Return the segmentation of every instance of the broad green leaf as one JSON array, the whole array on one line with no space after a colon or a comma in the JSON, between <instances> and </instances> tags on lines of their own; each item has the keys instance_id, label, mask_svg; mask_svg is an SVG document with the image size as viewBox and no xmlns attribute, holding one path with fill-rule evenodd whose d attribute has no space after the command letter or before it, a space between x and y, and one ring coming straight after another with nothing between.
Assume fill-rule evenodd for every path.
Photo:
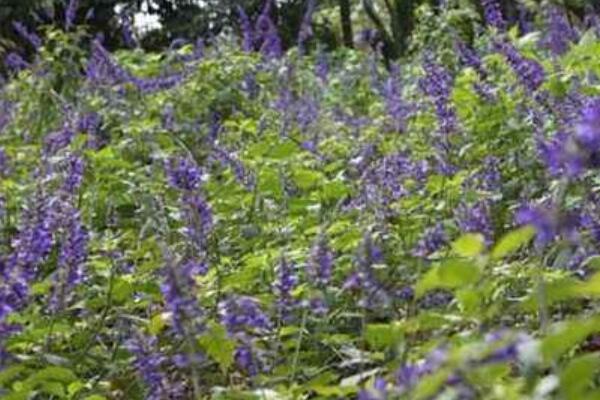
<instances>
[{"instance_id":1,"label":"broad green leaf","mask_svg":"<svg viewBox=\"0 0 600 400\"><path fill-rule=\"evenodd\" d=\"M416 297L420 297L426 292L433 289L440 288L452 289L464 287L476 283L480 277L480 269L472 261L463 259L450 259L437 266L432 268L417 284L415 290Z\"/></svg>"},{"instance_id":2,"label":"broad green leaf","mask_svg":"<svg viewBox=\"0 0 600 400\"><path fill-rule=\"evenodd\" d=\"M592 380L600 368L600 353L590 353L573 359L569 362L560 374L560 381L561 389L566 399L577 399L584 398L584 393L590 386Z\"/></svg>"},{"instance_id":3,"label":"broad green leaf","mask_svg":"<svg viewBox=\"0 0 600 400\"><path fill-rule=\"evenodd\" d=\"M305 169L301 169L293 172L293 179L296 184L301 189L308 189L315 186L320 183L323 178L322 174L316 171Z\"/></svg>"},{"instance_id":4,"label":"broad green leaf","mask_svg":"<svg viewBox=\"0 0 600 400\"><path fill-rule=\"evenodd\" d=\"M469 233L462 236L454 242L453 241L452 247L455 252L459 255L465 257L473 257L479 255L484 251L485 247L485 239L482 234L478 233Z\"/></svg>"},{"instance_id":5,"label":"broad green leaf","mask_svg":"<svg viewBox=\"0 0 600 400\"><path fill-rule=\"evenodd\" d=\"M403 333L400 326L394 322L389 324L370 324L366 326L365 335L365 339L373 349L381 350L396 345L403 337Z\"/></svg>"},{"instance_id":6,"label":"broad green leaf","mask_svg":"<svg viewBox=\"0 0 600 400\"><path fill-rule=\"evenodd\" d=\"M497 259L503 258L513 253L523 246L530 242L535 235L535 228L528 225L510 232L501 238L492 251L492 258Z\"/></svg>"},{"instance_id":7,"label":"broad green leaf","mask_svg":"<svg viewBox=\"0 0 600 400\"><path fill-rule=\"evenodd\" d=\"M600 318L594 318L592 319L585 319L563 322L558 325L556 331L550 334L542 340L541 349L544 360L548 363L553 360L556 360L566 352L584 340L592 333L600 331Z\"/></svg>"},{"instance_id":8,"label":"broad green leaf","mask_svg":"<svg viewBox=\"0 0 600 400\"><path fill-rule=\"evenodd\" d=\"M218 363L223 373L226 373L231 366L234 360L234 351L236 346L234 341L229 338L225 329L223 326L215 322L209 322L207 331L199 340L200 345L208 355Z\"/></svg>"}]
</instances>

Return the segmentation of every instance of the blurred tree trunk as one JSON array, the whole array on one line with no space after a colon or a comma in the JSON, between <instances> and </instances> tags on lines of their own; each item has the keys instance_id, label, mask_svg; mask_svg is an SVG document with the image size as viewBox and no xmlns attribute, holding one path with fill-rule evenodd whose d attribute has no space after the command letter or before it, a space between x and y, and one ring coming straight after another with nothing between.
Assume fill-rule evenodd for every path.
<instances>
[{"instance_id":1,"label":"blurred tree trunk","mask_svg":"<svg viewBox=\"0 0 600 400\"><path fill-rule=\"evenodd\" d=\"M353 28L351 18L351 9L350 0L339 0L339 5L340 11L343 40L345 46L353 49Z\"/></svg>"}]
</instances>

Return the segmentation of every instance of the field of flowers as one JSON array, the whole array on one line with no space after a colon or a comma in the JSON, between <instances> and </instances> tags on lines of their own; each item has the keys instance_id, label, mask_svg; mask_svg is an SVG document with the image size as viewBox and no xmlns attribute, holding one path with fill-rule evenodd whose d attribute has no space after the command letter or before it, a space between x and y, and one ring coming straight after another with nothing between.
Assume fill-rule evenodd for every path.
<instances>
[{"instance_id":1,"label":"field of flowers","mask_svg":"<svg viewBox=\"0 0 600 400\"><path fill-rule=\"evenodd\" d=\"M386 68L375 51L304 49L309 30L305 25L298 47L284 53L266 13L253 22L241 11L244 38L215 38L193 44L177 43L160 55L137 50L110 53L82 27L54 27L39 35L16 24L38 53L33 61L12 52L5 61L11 72L0 93L0 398L5 399L433 399L600 399L600 175L600 20L592 15L572 26L560 8L550 6L537 26L508 28L493 0L484 0L486 21L474 21L472 45L453 27L462 10L433 13L421 8L411 56Z\"/></svg>"}]
</instances>

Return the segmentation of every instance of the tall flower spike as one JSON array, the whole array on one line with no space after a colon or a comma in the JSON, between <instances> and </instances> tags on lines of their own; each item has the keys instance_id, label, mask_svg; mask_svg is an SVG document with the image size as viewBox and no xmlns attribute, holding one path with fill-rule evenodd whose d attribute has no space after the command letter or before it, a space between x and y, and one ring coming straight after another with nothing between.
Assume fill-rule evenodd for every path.
<instances>
[{"instance_id":1,"label":"tall flower spike","mask_svg":"<svg viewBox=\"0 0 600 400\"><path fill-rule=\"evenodd\" d=\"M84 265L87 258L87 247L89 236L82 223L79 211L69 204L63 212L62 216L67 223L64 236L59 255L56 274L55 287L50 302L50 307L53 312L62 309L70 298L73 289L84 281Z\"/></svg>"},{"instance_id":2,"label":"tall flower spike","mask_svg":"<svg viewBox=\"0 0 600 400\"><path fill-rule=\"evenodd\" d=\"M174 383L167 374L166 370L168 366L168 357L158 350L158 339L153 336L146 336L138 333L137 336L127 341L125 345L129 352L133 354L134 358L134 365L138 373L145 383L147 389L146 400L158 400L182 398L183 394L183 385Z\"/></svg>"},{"instance_id":3,"label":"tall flower spike","mask_svg":"<svg viewBox=\"0 0 600 400\"><path fill-rule=\"evenodd\" d=\"M434 226L426 230L421 238L417 243L412 253L416 257L427 257L437 251L447 243L447 237L443 225L438 223Z\"/></svg>"},{"instance_id":4,"label":"tall flower spike","mask_svg":"<svg viewBox=\"0 0 600 400\"><path fill-rule=\"evenodd\" d=\"M511 67L517 76L520 82L529 93L535 92L545 81L545 72L543 67L536 61L532 59L524 57L511 43L504 41L495 42L494 45L498 52L504 55Z\"/></svg>"},{"instance_id":5,"label":"tall flower spike","mask_svg":"<svg viewBox=\"0 0 600 400\"><path fill-rule=\"evenodd\" d=\"M288 262L284 257L282 257L276 268L275 275L275 282L273 286L273 290L276 297L277 307L279 316L282 321L286 321L289 317L290 313L296 305L296 302L293 297L292 292L298 282L297 276L296 276L293 265Z\"/></svg>"},{"instance_id":6,"label":"tall flower spike","mask_svg":"<svg viewBox=\"0 0 600 400\"><path fill-rule=\"evenodd\" d=\"M506 28L506 22L502 14L502 11L500 5L497 0L480 0L484 10L484 14L487 24L503 32Z\"/></svg>"},{"instance_id":7,"label":"tall flower spike","mask_svg":"<svg viewBox=\"0 0 600 400\"><path fill-rule=\"evenodd\" d=\"M67 8L65 14L65 29L69 31L74 24L77 15L77 11L79 6L79 1L77 0L70 0Z\"/></svg>"},{"instance_id":8,"label":"tall flower spike","mask_svg":"<svg viewBox=\"0 0 600 400\"><path fill-rule=\"evenodd\" d=\"M13 22L13 26L15 30L21 37L27 41L37 50L42 46L42 41L40 37L36 34L29 31L22 23L18 22Z\"/></svg>"},{"instance_id":9,"label":"tall flower spike","mask_svg":"<svg viewBox=\"0 0 600 400\"><path fill-rule=\"evenodd\" d=\"M453 83L453 79L450 73L441 65L435 62L431 54L426 54L423 66L426 76L419 81L419 85L424 94L429 96L435 107L436 114L439 122L440 132L443 134L449 134L455 131L456 127L456 116L455 111L450 101Z\"/></svg>"},{"instance_id":10,"label":"tall flower spike","mask_svg":"<svg viewBox=\"0 0 600 400\"><path fill-rule=\"evenodd\" d=\"M241 30L243 35L242 48L243 51L248 53L254 51L254 34L252 25L249 17L242 6L238 6L237 9L239 17Z\"/></svg>"},{"instance_id":11,"label":"tall flower spike","mask_svg":"<svg viewBox=\"0 0 600 400\"><path fill-rule=\"evenodd\" d=\"M166 162L166 172L168 180L171 186L180 190L188 191L192 191L198 188L200 185L202 175L201 171L194 161L185 157L173 157Z\"/></svg>"},{"instance_id":12,"label":"tall flower spike","mask_svg":"<svg viewBox=\"0 0 600 400\"><path fill-rule=\"evenodd\" d=\"M564 9L557 5L549 5L545 11L546 16L546 31L545 36L541 41L543 46L549 48L554 55L561 55L568 51L570 44L577 39L576 34L569 22Z\"/></svg>"},{"instance_id":13,"label":"tall flower spike","mask_svg":"<svg viewBox=\"0 0 600 400\"><path fill-rule=\"evenodd\" d=\"M306 271L309 279L316 285L322 287L327 287L331 280L334 256L328 245L326 235L320 234L313 246Z\"/></svg>"},{"instance_id":14,"label":"tall flower spike","mask_svg":"<svg viewBox=\"0 0 600 400\"><path fill-rule=\"evenodd\" d=\"M316 4L316 0L308 0L305 13L303 17L298 35L298 47L300 52L304 53L305 49L304 48L306 41L311 38L313 34L312 25L313 15L315 10Z\"/></svg>"}]
</instances>

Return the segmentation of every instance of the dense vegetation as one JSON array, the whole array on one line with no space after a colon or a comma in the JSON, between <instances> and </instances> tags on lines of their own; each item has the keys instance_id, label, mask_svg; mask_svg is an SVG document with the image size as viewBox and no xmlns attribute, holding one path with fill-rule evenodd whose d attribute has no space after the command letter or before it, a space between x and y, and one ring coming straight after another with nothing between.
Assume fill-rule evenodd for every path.
<instances>
[{"instance_id":1,"label":"dense vegetation","mask_svg":"<svg viewBox=\"0 0 600 400\"><path fill-rule=\"evenodd\" d=\"M364 399L600 399L600 317L597 313L600 293L600 178L600 20L593 13L571 25L562 7L546 5L530 26L509 26L494 0L483 0L485 21L477 23L477 10L433 9L427 4L417 9L410 58L385 64L376 50L308 51L305 44L311 35L309 16L302 23L297 46L286 52L268 12L249 16L239 9L242 37L219 36L206 43L178 43L158 55L136 50L111 53L81 25L48 29L43 39L25 27L20 33L36 51L31 61L12 53L4 60L11 74L0 91L0 397L4 399ZM455 22L473 21L468 41Z\"/></svg>"}]
</instances>

